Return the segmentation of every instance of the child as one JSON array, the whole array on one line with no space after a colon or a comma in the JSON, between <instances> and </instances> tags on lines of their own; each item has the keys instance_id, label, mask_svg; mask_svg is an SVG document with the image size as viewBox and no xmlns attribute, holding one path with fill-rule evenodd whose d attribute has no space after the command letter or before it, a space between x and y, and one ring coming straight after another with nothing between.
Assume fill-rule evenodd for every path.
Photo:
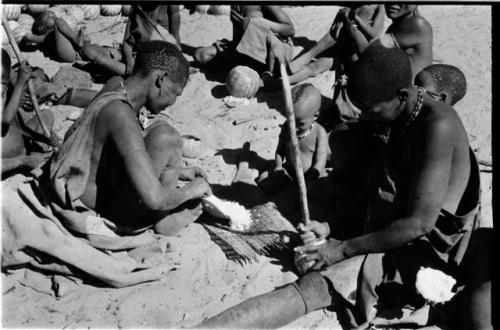
<instances>
[{"instance_id":1,"label":"child","mask_svg":"<svg viewBox=\"0 0 500 330\"><path fill-rule=\"evenodd\" d=\"M313 180L325 175L325 169L328 153L328 140L326 132L322 126L315 121L318 117L321 105L321 95L318 89L310 84L302 84L292 88L292 94L295 116L297 135L299 146L299 156L306 180ZM293 182L293 178L295 178L295 171L290 156L292 146L289 137L288 126L284 126L281 131L276 152L274 168L271 173L265 172L258 178L258 185L266 192L272 192L281 189Z\"/></svg>"},{"instance_id":2,"label":"child","mask_svg":"<svg viewBox=\"0 0 500 330\"><path fill-rule=\"evenodd\" d=\"M84 35L84 28L77 32L73 31L64 19L57 17L52 11L46 11L36 18L32 29L33 33L30 33L25 36L25 41L40 44L45 55L56 61L72 63L78 60L91 61L117 75L123 75L125 72L125 65L119 61L121 56L120 52L115 52L114 49L100 46L96 44L91 44L89 38Z\"/></svg>"},{"instance_id":3,"label":"child","mask_svg":"<svg viewBox=\"0 0 500 330\"><path fill-rule=\"evenodd\" d=\"M179 5L162 5L147 3L142 5L133 5L127 24L123 42L123 46L122 51L127 75L131 74L134 63L134 55L137 51L137 49L141 43L152 40L163 40L175 44L180 51L181 48L179 32L180 24L180 20Z\"/></svg>"},{"instance_id":4,"label":"child","mask_svg":"<svg viewBox=\"0 0 500 330\"><path fill-rule=\"evenodd\" d=\"M11 62L10 57L5 50L2 49L2 105L3 109L2 116L2 178L7 174L26 170L28 171L35 168L50 157L50 154L45 152L32 152L35 145L30 148L29 144L25 144L24 138L34 141L41 142L47 145L58 145L57 135L53 134L50 139L44 136L36 118L33 117L25 122L21 113L20 106L21 100L24 94L26 82L34 75L31 69L25 62L20 64L19 72L17 76L17 81L9 94L9 85L11 69ZM51 130L54 121L54 117L50 111L42 111L42 118ZM27 155L27 148L31 153Z\"/></svg>"},{"instance_id":5,"label":"child","mask_svg":"<svg viewBox=\"0 0 500 330\"><path fill-rule=\"evenodd\" d=\"M429 94L448 105L452 106L464 97L466 92L466 78L462 71L453 66L444 64L434 64L425 68L417 74L414 81L415 85L425 88Z\"/></svg>"}]
</instances>

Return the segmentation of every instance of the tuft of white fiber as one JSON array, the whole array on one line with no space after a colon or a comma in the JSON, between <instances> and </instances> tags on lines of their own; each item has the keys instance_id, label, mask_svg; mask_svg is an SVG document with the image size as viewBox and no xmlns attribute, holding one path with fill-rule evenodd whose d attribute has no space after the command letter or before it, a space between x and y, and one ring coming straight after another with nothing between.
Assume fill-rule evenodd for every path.
<instances>
[{"instance_id":1,"label":"tuft of white fiber","mask_svg":"<svg viewBox=\"0 0 500 330\"><path fill-rule=\"evenodd\" d=\"M455 294L452 290L457 281L452 277L439 270L425 267L420 267L416 279L416 289L429 303L443 303L449 301Z\"/></svg>"},{"instance_id":2,"label":"tuft of white fiber","mask_svg":"<svg viewBox=\"0 0 500 330\"><path fill-rule=\"evenodd\" d=\"M230 226L232 229L242 231L248 229L252 223L251 214L247 209L238 203L221 199L213 195L204 198L205 210L213 216L221 218L229 219L230 223Z\"/></svg>"}]
</instances>

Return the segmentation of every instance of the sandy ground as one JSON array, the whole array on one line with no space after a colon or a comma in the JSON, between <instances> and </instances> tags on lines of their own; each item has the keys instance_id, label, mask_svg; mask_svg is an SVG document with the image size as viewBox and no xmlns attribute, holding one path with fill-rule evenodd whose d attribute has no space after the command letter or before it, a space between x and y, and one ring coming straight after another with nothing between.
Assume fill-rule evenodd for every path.
<instances>
[{"instance_id":1,"label":"sandy ground","mask_svg":"<svg viewBox=\"0 0 500 330\"><path fill-rule=\"evenodd\" d=\"M110 289L87 284L76 286L74 291L61 299L56 299L50 288L49 277L27 270L17 270L7 277L3 274L3 310L2 321L4 327L81 328L149 327L156 328L175 328L193 325L239 302L294 280L297 276L264 256L257 262L242 265L227 260L219 247L211 241L205 230L198 224L193 224L184 230L180 236L170 239L175 251L168 254L169 261L174 269L160 281L122 289ZM274 152L280 125L284 120L279 111L283 106L280 94L260 92L250 105L228 110L221 99L225 95L224 78L214 73L196 72L190 76L190 81L175 105L165 111L168 116L167 120L183 134L194 134L202 138L204 145L203 152L199 159L185 163L201 166L207 173L211 183L225 185L230 183L236 170L237 151L245 141L250 141L252 149L263 159L272 159ZM455 106L469 134L470 143L481 159L491 161L491 12L490 6L421 6L421 12L434 28L434 49L436 62L452 64L463 70L468 80L467 96ZM295 24L297 50L320 38L327 30L339 7L333 6L305 6L285 8ZM181 40L184 45L195 47L208 45L217 39L230 36L230 23L228 18L188 13L182 10ZM124 22L103 32L92 33L112 24L117 18L101 18L87 24L87 30L95 42L106 46L121 41L125 26ZM289 328L340 328L334 313L326 311L316 311L290 324ZM482 173L484 226L492 226L491 203L491 173ZM70 113L83 110L65 105L52 108L56 118L55 128L60 137L72 123L66 118ZM24 54L31 65L41 66L51 78L56 74L61 65L46 58L39 52ZM321 90L327 103L332 96L333 73L327 72L310 81ZM252 116L253 120L240 125L233 125L233 119Z\"/></svg>"}]
</instances>

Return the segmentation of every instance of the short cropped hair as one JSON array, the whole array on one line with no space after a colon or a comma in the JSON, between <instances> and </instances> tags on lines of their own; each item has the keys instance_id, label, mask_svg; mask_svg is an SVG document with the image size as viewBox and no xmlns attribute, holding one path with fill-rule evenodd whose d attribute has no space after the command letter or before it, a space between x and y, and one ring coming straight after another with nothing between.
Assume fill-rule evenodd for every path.
<instances>
[{"instance_id":1,"label":"short cropped hair","mask_svg":"<svg viewBox=\"0 0 500 330\"><path fill-rule=\"evenodd\" d=\"M374 103L388 101L397 96L398 91L411 85L412 81L412 77L411 64L407 54L401 49L397 47L389 48L382 45L379 40L375 40L370 44L353 65L348 74L347 88L349 97L354 104L357 101L365 100Z\"/></svg>"},{"instance_id":2,"label":"short cropped hair","mask_svg":"<svg viewBox=\"0 0 500 330\"><path fill-rule=\"evenodd\" d=\"M450 104L453 105L464 97L466 92L466 79L464 74L461 70L454 66L445 64L434 64L427 67L422 70L428 73L428 77L433 85L436 93L447 93L450 98Z\"/></svg>"},{"instance_id":3,"label":"short cropped hair","mask_svg":"<svg viewBox=\"0 0 500 330\"><path fill-rule=\"evenodd\" d=\"M304 95L304 91L305 92L307 88L316 88L310 83L304 83L293 87L292 92L292 101L293 103L297 103L300 99L301 100Z\"/></svg>"},{"instance_id":4,"label":"short cropped hair","mask_svg":"<svg viewBox=\"0 0 500 330\"><path fill-rule=\"evenodd\" d=\"M171 43L159 40L158 40L144 42L139 45L134 66L133 73L145 76L155 69L166 71L174 79L187 78L189 74L189 64L187 60L176 46Z\"/></svg>"},{"instance_id":5,"label":"short cropped hair","mask_svg":"<svg viewBox=\"0 0 500 330\"><path fill-rule=\"evenodd\" d=\"M36 17L32 26L32 33L36 35L42 35L48 32L48 30L46 26L44 21L47 16L52 15L56 16L55 15L52 11L48 10L47 10Z\"/></svg>"}]
</instances>

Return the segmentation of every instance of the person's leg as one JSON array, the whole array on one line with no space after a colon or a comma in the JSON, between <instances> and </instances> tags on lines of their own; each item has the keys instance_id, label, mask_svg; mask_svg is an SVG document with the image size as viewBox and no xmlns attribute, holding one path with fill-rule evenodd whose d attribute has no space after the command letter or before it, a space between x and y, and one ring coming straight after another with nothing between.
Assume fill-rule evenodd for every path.
<instances>
[{"instance_id":1,"label":"person's leg","mask_svg":"<svg viewBox=\"0 0 500 330\"><path fill-rule=\"evenodd\" d=\"M257 180L258 186L267 194L273 193L281 190L294 184L294 182L290 175L284 169L283 171L271 172L271 173L267 171L262 173Z\"/></svg>"},{"instance_id":2,"label":"person's leg","mask_svg":"<svg viewBox=\"0 0 500 330\"><path fill-rule=\"evenodd\" d=\"M330 306L333 301L327 281L319 272L313 272L305 275L293 283L268 293L254 297L235 306L199 324L196 328L259 328L263 329L272 328L277 328L288 324L301 316L318 309Z\"/></svg>"},{"instance_id":3,"label":"person's leg","mask_svg":"<svg viewBox=\"0 0 500 330\"><path fill-rule=\"evenodd\" d=\"M77 51L75 49L74 44L72 40L65 35L56 24L54 31L54 37L55 45L53 45L57 57L55 60L71 63L78 59L79 56ZM67 25L67 24L63 19L62 21Z\"/></svg>"},{"instance_id":4,"label":"person's leg","mask_svg":"<svg viewBox=\"0 0 500 330\"><path fill-rule=\"evenodd\" d=\"M306 64L301 70L294 74L289 77L290 83L293 84L297 83L309 78L314 77L332 68L334 63L333 58L329 57L322 57L316 61Z\"/></svg>"},{"instance_id":5,"label":"person's leg","mask_svg":"<svg viewBox=\"0 0 500 330\"><path fill-rule=\"evenodd\" d=\"M124 75L126 68L125 64L119 61L112 58L108 50L105 48L95 44L89 44L82 47L79 53L83 60L91 61L113 73L119 75Z\"/></svg>"},{"instance_id":6,"label":"person's leg","mask_svg":"<svg viewBox=\"0 0 500 330\"><path fill-rule=\"evenodd\" d=\"M468 248L464 257L463 266L465 278L465 287L461 294L458 303L461 327L463 329L493 329L491 313L492 312L491 297L491 271L493 240L493 228L480 228L472 233Z\"/></svg>"},{"instance_id":7,"label":"person's leg","mask_svg":"<svg viewBox=\"0 0 500 330\"><path fill-rule=\"evenodd\" d=\"M62 104L66 105L70 105L83 108L87 106L94 98L98 92L98 91L88 89L84 89L78 88L76 89L70 88L53 104L58 105Z\"/></svg>"}]
</instances>

